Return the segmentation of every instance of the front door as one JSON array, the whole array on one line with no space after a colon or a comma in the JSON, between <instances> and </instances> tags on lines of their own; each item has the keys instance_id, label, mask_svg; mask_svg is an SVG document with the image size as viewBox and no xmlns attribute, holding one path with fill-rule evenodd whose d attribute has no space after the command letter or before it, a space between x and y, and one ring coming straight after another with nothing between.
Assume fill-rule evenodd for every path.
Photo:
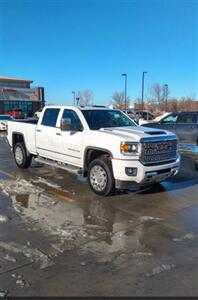
<instances>
[{"instance_id":1,"label":"front door","mask_svg":"<svg viewBox=\"0 0 198 300\"><path fill-rule=\"evenodd\" d=\"M175 126L178 116L177 114L171 114L165 117L159 122L159 126L156 128L162 129L175 133Z\"/></svg>"},{"instance_id":2,"label":"front door","mask_svg":"<svg viewBox=\"0 0 198 300\"><path fill-rule=\"evenodd\" d=\"M56 151L58 160L63 162L66 163L82 167L83 161L83 144L84 130L81 122L76 112L70 109L64 109L62 117L62 119L70 119L71 121L71 130L69 131L62 131L61 128L57 128L56 133Z\"/></svg>"}]
</instances>

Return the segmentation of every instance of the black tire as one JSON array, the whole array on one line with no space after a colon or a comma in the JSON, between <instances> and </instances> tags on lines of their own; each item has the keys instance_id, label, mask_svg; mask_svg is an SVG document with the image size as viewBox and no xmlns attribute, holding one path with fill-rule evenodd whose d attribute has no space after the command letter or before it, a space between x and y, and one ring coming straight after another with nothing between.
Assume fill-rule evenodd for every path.
<instances>
[{"instance_id":1,"label":"black tire","mask_svg":"<svg viewBox=\"0 0 198 300\"><path fill-rule=\"evenodd\" d=\"M31 165L32 157L32 156L27 154L27 151L25 146L24 143L16 143L16 145L14 147L14 157L16 165L20 168L27 168ZM20 160L18 156L17 158L17 151L19 155L20 152L21 158Z\"/></svg>"},{"instance_id":2,"label":"black tire","mask_svg":"<svg viewBox=\"0 0 198 300\"><path fill-rule=\"evenodd\" d=\"M95 193L102 196L108 196L112 194L114 192L115 188L115 180L113 175L112 166L111 162L109 158L106 158L104 155L97 158L92 161L91 162L88 167L88 175L87 173L88 180L90 187L94 193ZM97 168L101 171L101 175L100 175L103 181L105 182L103 186L101 187L96 188L97 183L96 182L94 186L93 180L94 182L93 175L93 174ZM105 177L104 181L103 178L103 177Z\"/></svg>"}]
</instances>

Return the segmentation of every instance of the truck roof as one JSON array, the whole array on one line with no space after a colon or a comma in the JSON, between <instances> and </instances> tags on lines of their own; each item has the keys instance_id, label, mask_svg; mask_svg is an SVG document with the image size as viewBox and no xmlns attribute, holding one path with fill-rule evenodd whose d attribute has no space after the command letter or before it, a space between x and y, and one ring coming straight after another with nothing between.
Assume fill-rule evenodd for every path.
<instances>
[{"instance_id":1,"label":"truck roof","mask_svg":"<svg viewBox=\"0 0 198 300\"><path fill-rule=\"evenodd\" d=\"M107 107L101 106L89 106L83 107L83 106L65 105L50 105L48 106L48 105L44 107L46 108L63 108L72 109L76 109L76 108L80 110L114 110L112 109Z\"/></svg>"}]
</instances>

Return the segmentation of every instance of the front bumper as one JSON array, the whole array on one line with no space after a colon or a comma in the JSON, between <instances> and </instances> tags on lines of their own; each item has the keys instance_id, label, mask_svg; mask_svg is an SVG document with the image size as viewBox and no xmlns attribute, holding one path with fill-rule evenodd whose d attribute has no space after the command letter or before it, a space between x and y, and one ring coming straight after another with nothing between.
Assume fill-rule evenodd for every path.
<instances>
[{"instance_id":1,"label":"front bumper","mask_svg":"<svg viewBox=\"0 0 198 300\"><path fill-rule=\"evenodd\" d=\"M180 156L178 153L177 159L173 162L168 162L163 164L151 166L146 166L142 164L139 160L128 160L112 159L112 165L114 177L116 181L116 185L118 186L121 182L128 184L126 185L134 183L140 185L145 185L163 181L169 177L174 175L178 172L180 164ZM137 175L135 176L130 176L126 174L126 168L137 168Z\"/></svg>"}]
</instances>

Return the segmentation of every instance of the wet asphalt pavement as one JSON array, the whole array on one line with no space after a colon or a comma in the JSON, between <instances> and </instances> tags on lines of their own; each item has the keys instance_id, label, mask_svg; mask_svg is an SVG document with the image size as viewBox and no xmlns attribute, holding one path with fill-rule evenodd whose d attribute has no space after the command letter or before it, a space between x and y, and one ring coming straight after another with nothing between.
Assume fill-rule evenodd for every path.
<instances>
[{"instance_id":1,"label":"wet asphalt pavement","mask_svg":"<svg viewBox=\"0 0 198 300\"><path fill-rule=\"evenodd\" d=\"M21 170L16 167L4 136L0 136L0 295L21 296L198 296L198 290L198 159L196 148L182 147L182 163L180 172L173 178L152 189L146 188L140 191L134 191L120 192L111 197L105 198L97 196L91 192L86 182L64 171L33 163L32 167L26 170Z\"/></svg>"}]
</instances>

